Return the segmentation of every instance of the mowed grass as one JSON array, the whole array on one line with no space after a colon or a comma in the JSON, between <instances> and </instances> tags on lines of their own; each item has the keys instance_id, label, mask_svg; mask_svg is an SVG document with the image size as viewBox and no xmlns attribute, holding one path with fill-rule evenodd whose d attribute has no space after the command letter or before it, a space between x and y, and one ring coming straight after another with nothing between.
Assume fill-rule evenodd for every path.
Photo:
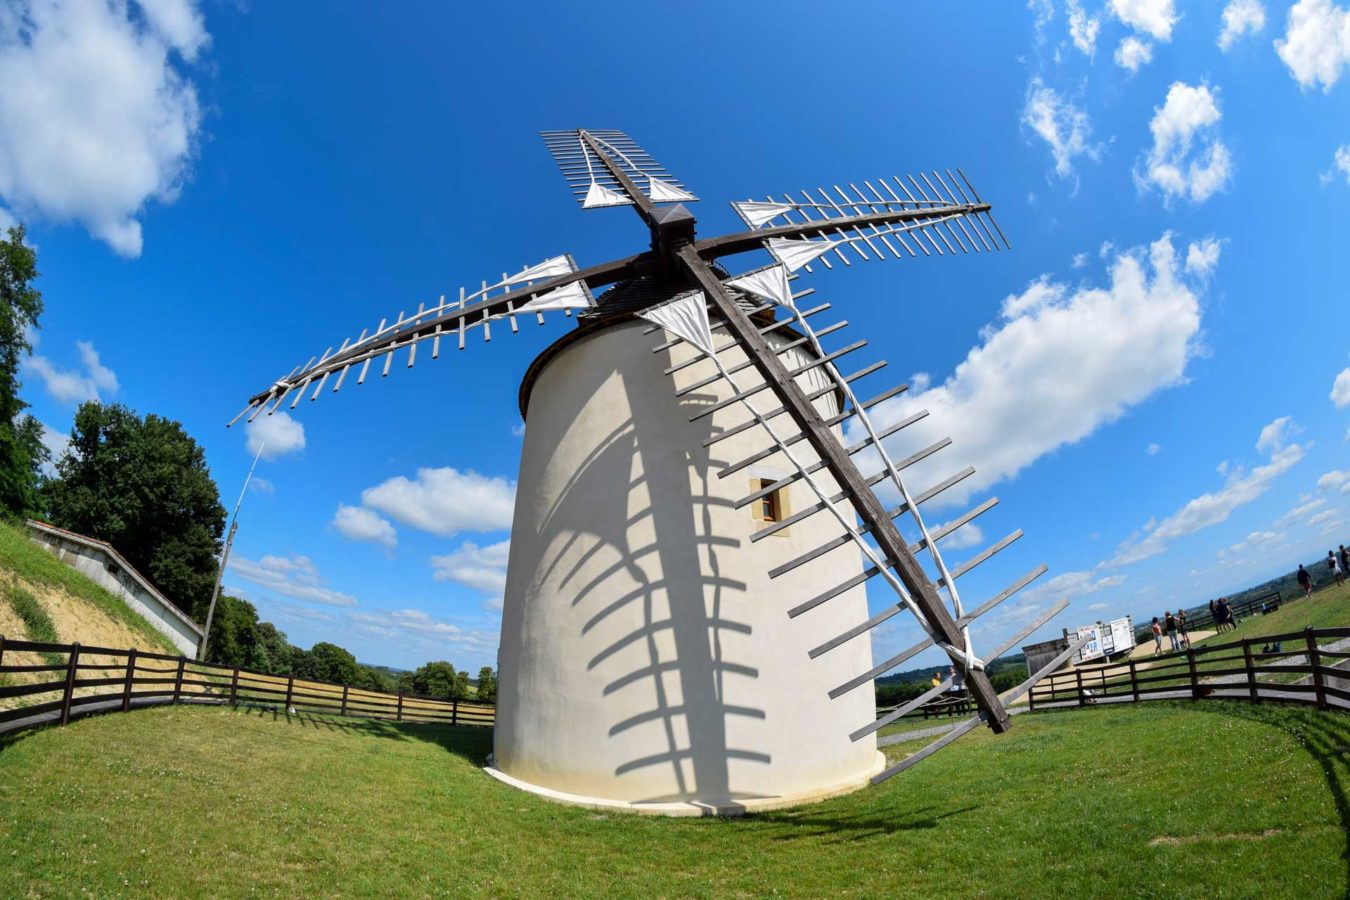
<instances>
[{"instance_id":1,"label":"mowed grass","mask_svg":"<svg viewBox=\"0 0 1350 900\"><path fill-rule=\"evenodd\" d=\"M1308 709L1158 703L1020 716L1009 735L974 734L878 788L799 809L734 820L657 819L557 805L499 784L478 769L491 746L488 730L278 716L246 710L172 707L92 718L0 742L0 891L8 896L235 896L252 893L304 896L544 895L661 897L783 894L810 896L1058 896L1070 888L1079 896L1345 896L1347 887L1345 787L1350 776L1350 718Z\"/></svg>"},{"instance_id":2,"label":"mowed grass","mask_svg":"<svg viewBox=\"0 0 1350 900\"><path fill-rule=\"evenodd\" d=\"M1195 642L1196 647L1219 645L1248 638L1257 639L1269 635L1285 634L1302 630L1308 627L1321 628L1350 626L1350 583L1339 586L1327 587L1309 597L1286 598L1279 609L1264 615L1249 616L1241 621L1236 629ZM1284 649L1291 649L1291 643L1285 642Z\"/></svg>"}]
</instances>

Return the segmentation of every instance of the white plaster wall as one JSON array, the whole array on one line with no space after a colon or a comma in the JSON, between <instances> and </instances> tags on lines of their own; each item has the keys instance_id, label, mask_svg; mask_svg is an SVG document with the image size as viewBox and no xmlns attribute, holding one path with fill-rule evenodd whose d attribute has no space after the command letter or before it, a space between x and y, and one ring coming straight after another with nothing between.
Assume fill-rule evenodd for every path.
<instances>
[{"instance_id":1,"label":"white plaster wall","mask_svg":"<svg viewBox=\"0 0 1350 900\"><path fill-rule=\"evenodd\" d=\"M126 573L125 569L101 549L84 545L44 531L29 528L30 537L52 552L63 562L80 572L123 601L169 639L184 655L195 657L201 632L177 610L168 608L167 602L149 592Z\"/></svg>"},{"instance_id":2,"label":"white plaster wall","mask_svg":"<svg viewBox=\"0 0 1350 900\"><path fill-rule=\"evenodd\" d=\"M778 457L719 481L715 471L767 446L757 427L704 449L705 437L746 418L739 404L693 424L688 417L729 393L721 382L676 399L674 391L713 372L707 360L667 377L662 370L689 356L688 347L653 354L665 333L642 334L648 324L629 321L580 339L542 368L529 401L504 605L494 765L513 779L563 793L634 802L735 801L803 794L865 777L878 762L874 738L851 742L847 734L874 719L874 694L869 684L833 702L826 691L871 667L870 645L866 635L812 661L807 649L868 617L861 586L793 620L786 610L861 571L861 556L850 544L771 582L766 572L841 533L828 511L753 544L747 538L763 525L731 504L751 491L750 478L787 475L788 462ZM789 512L816 501L808 485L790 487ZM734 376L743 387L760 381L750 369ZM831 396L816 402L825 417L836 411ZM804 387L824 386L822 374L803 375ZM766 410L778 404L764 391L753 401ZM803 442L793 446L806 459L816 459ZM772 420L790 434L788 417ZM807 361L794 351L792 366Z\"/></svg>"}]
</instances>

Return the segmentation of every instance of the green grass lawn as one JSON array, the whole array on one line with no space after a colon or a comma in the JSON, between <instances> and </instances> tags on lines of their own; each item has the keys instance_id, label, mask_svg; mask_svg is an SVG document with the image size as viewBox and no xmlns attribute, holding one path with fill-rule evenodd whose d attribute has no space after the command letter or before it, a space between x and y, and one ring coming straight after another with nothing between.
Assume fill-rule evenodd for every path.
<instances>
[{"instance_id":1,"label":"green grass lawn","mask_svg":"<svg viewBox=\"0 0 1350 900\"><path fill-rule=\"evenodd\" d=\"M1305 598L1301 596L1290 603L1289 597L1279 609L1269 614L1251 616L1242 620L1236 629L1195 642L1196 647L1222 644L1249 638L1257 639L1264 636L1300 631L1308 627L1322 628L1350 626L1350 583L1337 587L1328 587Z\"/></svg>"},{"instance_id":2,"label":"green grass lawn","mask_svg":"<svg viewBox=\"0 0 1350 900\"><path fill-rule=\"evenodd\" d=\"M880 787L801 809L726 821L649 818L556 805L497 783L477 768L490 748L489 731L342 720L289 719L255 711L174 707L92 718L0 743L0 895L51 896L425 895L710 896L780 894L811 896L1057 896L1069 889L1081 896L1346 896L1350 718L1308 709L1159 703L1020 716L1008 736L976 733Z\"/></svg>"}]
</instances>

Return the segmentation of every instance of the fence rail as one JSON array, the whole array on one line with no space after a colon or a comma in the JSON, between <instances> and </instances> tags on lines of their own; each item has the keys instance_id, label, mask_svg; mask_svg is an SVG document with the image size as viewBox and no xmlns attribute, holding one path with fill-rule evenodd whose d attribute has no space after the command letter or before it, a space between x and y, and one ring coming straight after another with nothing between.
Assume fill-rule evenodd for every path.
<instances>
[{"instance_id":1,"label":"fence rail","mask_svg":"<svg viewBox=\"0 0 1350 900\"><path fill-rule=\"evenodd\" d=\"M145 705L188 703L255 706L352 717L412 722L491 727L495 720L495 707L483 703L422 697L401 692L394 694L332 683L260 673L240 668L145 651L13 640L0 635L0 734L48 724L66 724L72 717L96 712L125 711ZM6 665L6 658L21 660Z\"/></svg>"},{"instance_id":2,"label":"fence rail","mask_svg":"<svg viewBox=\"0 0 1350 900\"><path fill-rule=\"evenodd\" d=\"M1158 699L1231 699L1311 703L1321 708L1350 709L1350 655L1350 628L1309 628L1296 632L1252 637L1232 642L1191 648L1146 659L1135 659L1095 666L1079 666L1048 675L1028 695L1031 710Z\"/></svg>"}]
</instances>

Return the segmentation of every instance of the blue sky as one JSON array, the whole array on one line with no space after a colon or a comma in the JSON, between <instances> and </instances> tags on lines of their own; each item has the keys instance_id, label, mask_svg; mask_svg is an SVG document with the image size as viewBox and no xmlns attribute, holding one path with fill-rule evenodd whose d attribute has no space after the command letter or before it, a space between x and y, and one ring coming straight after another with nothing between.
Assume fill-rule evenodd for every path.
<instances>
[{"instance_id":1,"label":"blue sky","mask_svg":"<svg viewBox=\"0 0 1350 900\"><path fill-rule=\"evenodd\" d=\"M725 201L958 165L994 205L1012 253L878 263L806 276L890 365L891 381L916 375L909 399L880 410L884 418L920 405L954 442L940 475L970 462L982 471L967 503L997 493L1002 505L946 543L957 560L1019 526L1028 536L962 584L966 597L983 599L1041 560L1054 577L975 630L983 644L1063 595L1075 606L1042 634L1099 617L1160 614L1283 572L1350 538L1350 322L1345 255L1350 185L1350 39L1346 7L1326 0L1122 0L981 5L768 3L501 7L478 4L61 3L0 1L0 220L23 219L40 254L46 310L24 393L58 445L79 400L96 397L179 419L202 444L227 504L233 502L251 459L246 430L223 428L249 396L326 347L398 311L565 251L585 265L640 250L646 238L630 212L578 210L536 132L577 126L625 129L704 199L695 208L703 235L740 227ZM332 639L368 661L406 667L437 657L471 669L495 661L500 590L520 443L516 391L527 362L563 329L556 320L360 387L268 423L269 452L245 504L228 583L302 645ZM903 646L913 631L880 634L879 650Z\"/></svg>"}]
</instances>

